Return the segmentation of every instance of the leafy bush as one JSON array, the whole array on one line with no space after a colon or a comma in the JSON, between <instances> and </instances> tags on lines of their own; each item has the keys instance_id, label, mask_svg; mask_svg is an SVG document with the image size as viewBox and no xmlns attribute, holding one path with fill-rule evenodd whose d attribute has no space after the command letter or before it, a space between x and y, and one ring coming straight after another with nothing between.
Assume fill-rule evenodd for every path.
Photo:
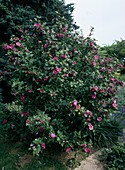
<instances>
[{"instance_id":1,"label":"leafy bush","mask_svg":"<svg viewBox=\"0 0 125 170\"><path fill-rule=\"evenodd\" d=\"M116 110L117 106L116 101L115 94L117 90L117 86L122 83L117 80L114 76L114 72L122 66L122 65L118 63L118 59L102 56L98 56L98 49L95 41L91 39L91 37L84 38L76 32L74 32L63 23L57 20L57 23L50 28L44 23L36 19L31 27L27 30L20 29L22 36L18 37L12 36L11 40L12 44L4 44L4 48L7 50L8 62L7 69L1 72L1 79L9 77L10 83L12 86L12 93L15 97L15 103L23 107L21 111L22 116L27 117L26 124L35 139L31 144L30 147L33 151L34 155L39 155L47 146L51 146L53 143L62 146L66 152L71 150L80 149L88 153L91 153L91 149L92 141L90 137L103 120L107 119L110 114L111 113Z\"/></svg>"},{"instance_id":2,"label":"leafy bush","mask_svg":"<svg viewBox=\"0 0 125 170\"><path fill-rule=\"evenodd\" d=\"M110 148L105 148L107 149L103 150L103 154L102 159L104 161L106 161L107 166L109 170L111 170L116 169L121 170L125 169L125 155L124 157L125 153L125 145L124 145L120 143L116 143L118 144L113 146Z\"/></svg>"}]
</instances>

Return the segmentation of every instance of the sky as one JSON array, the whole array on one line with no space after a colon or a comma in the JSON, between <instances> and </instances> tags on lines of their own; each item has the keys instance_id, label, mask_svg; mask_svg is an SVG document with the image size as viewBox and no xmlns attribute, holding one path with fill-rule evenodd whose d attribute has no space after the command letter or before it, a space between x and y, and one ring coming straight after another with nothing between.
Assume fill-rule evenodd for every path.
<instances>
[{"instance_id":1,"label":"sky","mask_svg":"<svg viewBox=\"0 0 125 170\"><path fill-rule=\"evenodd\" d=\"M91 26L94 27L93 38L95 38L100 46L109 45L113 44L116 41L114 40L118 40L125 39L125 0L65 0L66 4L73 3L75 8L73 14L74 20L79 27L80 25L80 29L82 29L83 35L85 38L90 32L90 28Z\"/></svg>"}]
</instances>

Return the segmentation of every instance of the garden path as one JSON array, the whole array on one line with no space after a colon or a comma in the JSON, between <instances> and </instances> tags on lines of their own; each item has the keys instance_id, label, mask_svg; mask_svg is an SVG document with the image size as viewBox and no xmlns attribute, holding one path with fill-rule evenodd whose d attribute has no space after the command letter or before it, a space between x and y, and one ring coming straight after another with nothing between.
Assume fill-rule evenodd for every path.
<instances>
[{"instance_id":1,"label":"garden path","mask_svg":"<svg viewBox=\"0 0 125 170\"><path fill-rule=\"evenodd\" d=\"M104 166L99 160L98 156L101 155L101 151L100 150L91 155L81 162L81 165L78 167L74 169L76 170L105 170Z\"/></svg>"}]
</instances>

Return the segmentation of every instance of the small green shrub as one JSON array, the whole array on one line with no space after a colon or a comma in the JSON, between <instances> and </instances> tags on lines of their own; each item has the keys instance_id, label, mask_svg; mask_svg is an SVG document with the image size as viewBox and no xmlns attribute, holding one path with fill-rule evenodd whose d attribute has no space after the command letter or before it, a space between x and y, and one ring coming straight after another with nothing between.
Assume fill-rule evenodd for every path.
<instances>
[{"instance_id":1,"label":"small green shrub","mask_svg":"<svg viewBox=\"0 0 125 170\"><path fill-rule=\"evenodd\" d=\"M120 143L117 143L117 145L115 145L110 148L108 148L104 149L102 153L104 154L101 156L103 161L105 161L108 169L111 170L121 170L125 169L125 143L124 145Z\"/></svg>"}]
</instances>

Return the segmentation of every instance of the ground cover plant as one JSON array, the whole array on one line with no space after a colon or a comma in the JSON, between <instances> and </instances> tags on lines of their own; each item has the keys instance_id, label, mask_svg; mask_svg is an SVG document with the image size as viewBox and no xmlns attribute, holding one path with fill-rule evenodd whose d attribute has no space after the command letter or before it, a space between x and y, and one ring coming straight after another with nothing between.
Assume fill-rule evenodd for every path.
<instances>
[{"instance_id":1,"label":"ground cover plant","mask_svg":"<svg viewBox=\"0 0 125 170\"><path fill-rule=\"evenodd\" d=\"M109 148L104 149L103 152L102 160L106 162L107 166L107 167L109 170L116 169L123 170L125 167L125 156L124 158L125 152L125 144L117 143L117 144Z\"/></svg>"},{"instance_id":2,"label":"ground cover plant","mask_svg":"<svg viewBox=\"0 0 125 170\"><path fill-rule=\"evenodd\" d=\"M21 106L21 111L17 111L17 112L8 116L10 114L5 114L6 116L1 120L5 135L9 136L9 132L13 133L13 138L20 134L19 138L30 146L34 156L42 152L47 148L51 148L54 146L58 146L67 152L71 150L75 150L79 149L87 153L91 153L91 149L93 141L91 137L94 135L96 128L101 127L101 123L108 118L110 114L116 111L117 107L115 95L119 85L124 85L118 80L117 80L114 73L122 66L119 62L117 58L114 58L98 55L98 48L94 40L90 37L84 38L76 32L73 31L69 28L64 23L57 19L57 23L51 27L41 21L36 19L28 30L18 29L23 34L19 37L11 36L11 44L4 44L3 48L7 51L7 56L8 58L5 69L0 72L1 76L1 80L8 79L10 84L12 85L12 94L15 96L14 99L15 104Z\"/></svg>"}]
</instances>

